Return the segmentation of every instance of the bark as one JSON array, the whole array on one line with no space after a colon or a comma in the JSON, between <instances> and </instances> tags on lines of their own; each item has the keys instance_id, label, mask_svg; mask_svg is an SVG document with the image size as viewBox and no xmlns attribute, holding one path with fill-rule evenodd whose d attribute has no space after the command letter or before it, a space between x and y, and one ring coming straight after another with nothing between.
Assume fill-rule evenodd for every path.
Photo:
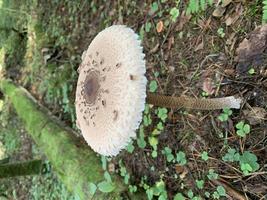
<instances>
[{"instance_id":1,"label":"bark","mask_svg":"<svg viewBox=\"0 0 267 200\"><path fill-rule=\"evenodd\" d=\"M79 196L83 200L92 199L92 196L89 192L89 183L94 183L96 184L104 180L104 170L103 172L99 156L86 145L81 142L81 138L77 138L71 129L67 129L65 125L58 121L55 117L51 116L45 108L39 105L34 99L24 88L17 86L9 80L3 79L0 78L0 90L7 96L8 96L14 107L18 115L24 122L27 131L32 137L40 149L44 152L51 163L53 169L61 180L71 192L73 192ZM112 180L116 186L115 190L111 193L106 194L99 191L93 196L93 199L118 199L119 196L127 190L127 186L124 185L120 177L112 174ZM130 195L130 199L143 199L138 195Z\"/></svg>"}]
</instances>

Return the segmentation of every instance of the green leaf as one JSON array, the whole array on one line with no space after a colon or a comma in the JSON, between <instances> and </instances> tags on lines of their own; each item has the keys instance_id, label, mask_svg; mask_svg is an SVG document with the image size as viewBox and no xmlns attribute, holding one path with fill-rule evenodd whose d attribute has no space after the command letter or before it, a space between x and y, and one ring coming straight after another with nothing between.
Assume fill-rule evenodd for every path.
<instances>
[{"instance_id":1,"label":"green leaf","mask_svg":"<svg viewBox=\"0 0 267 200\"><path fill-rule=\"evenodd\" d=\"M216 173L215 172L213 169L209 169L209 174L207 176L209 180L218 179L218 174Z\"/></svg>"},{"instance_id":2,"label":"green leaf","mask_svg":"<svg viewBox=\"0 0 267 200\"><path fill-rule=\"evenodd\" d=\"M158 155L156 150L153 150L151 156L154 158L158 157L156 156Z\"/></svg>"},{"instance_id":3,"label":"green leaf","mask_svg":"<svg viewBox=\"0 0 267 200\"><path fill-rule=\"evenodd\" d=\"M228 151L222 158L223 161L228 161L230 162L239 161L240 154L236 152L236 150L231 148L229 149L228 150Z\"/></svg>"},{"instance_id":4,"label":"green leaf","mask_svg":"<svg viewBox=\"0 0 267 200\"><path fill-rule=\"evenodd\" d=\"M170 10L171 19L174 23L176 21L179 15L180 14L179 9L178 9L175 7Z\"/></svg>"},{"instance_id":5,"label":"green leaf","mask_svg":"<svg viewBox=\"0 0 267 200\"><path fill-rule=\"evenodd\" d=\"M145 30L146 32L150 32L150 30L152 26L150 22L146 22L145 26Z\"/></svg>"},{"instance_id":6,"label":"green leaf","mask_svg":"<svg viewBox=\"0 0 267 200\"><path fill-rule=\"evenodd\" d=\"M132 141L127 145L126 149L129 153L133 153L135 147L133 146L133 142Z\"/></svg>"},{"instance_id":7,"label":"green leaf","mask_svg":"<svg viewBox=\"0 0 267 200\"><path fill-rule=\"evenodd\" d=\"M196 180L196 184L198 189L203 189L204 187L204 181L202 180Z\"/></svg>"},{"instance_id":8,"label":"green leaf","mask_svg":"<svg viewBox=\"0 0 267 200\"><path fill-rule=\"evenodd\" d=\"M249 124L245 124L243 128L243 129L246 134L250 133L250 125Z\"/></svg>"},{"instance_id":9,"label":"green leaf","mask_svg":"<svg viewBox=\"0 0 267 200\"><path fill-rule=\"evenodd\" d=\"M189 198L193 198L194 194L192 190L190 189L187 194Z\"/></svg>"},{"instance_id":10,"label":"green leaf","mask_svg":"<svg viewBox=\"0 0 267 200\"><path fill-rule=\"evenodd\" d=\"M124 177L124 182L127 186L129 183L130 175L127 173Z\"/></svg>"},{"instance_id":11,"label":"green leaf","mask_svg":"<svg viewBox=\"0 0 267 200\"><path fill-rule=\"evenodd\" d=\"M205 161L207 161L209 158L208 153L205 151L203 151L201 155L201 159Z\"/></svg>"},{"instance_id":12,"label":"green leaf","mask_svg":"<svg viewBox=\"0 0 267 200\"><path fill-rule=\"evenodd\" d=\"M149 85L149 91L153 93L154 92L156 91L158 86L157 87L157 82L154 80L152 80Z\"/></svg>"},{"instance_id":13,"label":"green leaf","mask_svg":"<svg viewBox=\"0 0 267 200\"><path fill-rule=\"evenodd\" d=\"M240 122L236 124L236 128L240 130L242 130L244 125L244 121L240 121Z\"/></svg>"},{"instance_id":14,"label":"green leaf","mask_svg":"<svg viewBox=\"0 0 267 200\"><path fill-rule=\"evenodd\" d=\"M115 184L111 182L105 181L103 181L98 184L98 188L101 192L105 193L109 193L113 191L115 188Z\"/></svg>"},{"instance_id":15,"label":"green leaf","mask_svg":"<svg viewBox=\"0 0 267 200\"><path fill-rule=\"evenodd\" d=\"M180 150L177 154L176 152L176 161L179 163L177 164L184 165L187 163L187 162L185 153L181 151Z\"/></svg>"},{"instance_id":16,"label":"green leaf","mask_svg":"<svg viewBox=\"0 0 267 200\"><path fill-rule=\"evenodd\" d=\"M92 183L89 183L89 193L93 196L95 193L97 189L97 187L94 183L90 182Z\"/></svg>"},{"instance_id":17,"label":"green leaf","mask_svg":"<svg viewBox=\"0 0 267 200\"><path fill-rule=\"evenodd\" d=\"M105 156L101 156L102 167L104 171L105 170L107 169L107 160Z\"/></svg>"},{"instance_id":18,"label":"green leaf","mask_svg":"<svg viewBox=\"0 0 267 200\"><path fill-rule=\"evenodd\" d=\"M151 6L151 14L153 14L158 11L159 7L157 2L153 2Z\"/></svg>"},{"instance_id":19,"label":"green leaf","mask_svg":"<svg viewBox=\"0 0 267 200\"><path fill-rule=\"evenodd\" d=\"M185 197L182 195L184 194L178 193L174 196L174 200L185 200Z\"/></svg>"},{"instance_id":20,"label":"green leaf","mask_svg":"<svg viewBox=\"0 0 267 200\"><path fill-rule=\"evenodd\" d=\"M217 189L216 189L220 197L221 196L226 196L226 192L223 186L217 186Z\"/></svg>"},{"instance_id":21,"label":"green leaf","mask_svg":"<svg viewBox=\"0 0 267 200\"><path fill-rule=\"evenodd\" d=\"M112 182L111 177L109 173L110 172L105 171L104 174L104 178L107 180L105 181Z\"/></svg>"},{"instance_id":22,"label":"green leaf","mask_svg":"<svg viewBox=\"0 0 267 200\"><path fill-rule=\"evenodd\" d=\"M146 195L147 193L148 200L152 200L153 196L153 190L154 189L150 188L146 190Z\"/></svg>"},{"instance_id":23,"label":"green leaf","mask_svg":"<svg viewBox=\"0 0 267 200\"><path fill-rule=\"evenodd\" d=\"M245 151L240 157L240 165L242 168L242 163L244 167L245 165L247 170L248 169L252 168L253 169L249 172L254 172L258 170L260 166L259 165L257 161L258 160L256 155L252 153L248 152L250 151ZM247 165L244 164L249 164ZM249 165L250 167L247 166Z\"/></svg>"},{"instance_id":24,"label":"green leaf","mask_svg":"<svg viewBox=\"0 0 267 200\"><path fill-rule=\"evenodd\" d=\"M164 123L160 122L157 124L157 129L161 131L164 129L163 124Z\"/></svg>"},{"instance_id":25,"label":"green leaf","mask_svg":"<svg viewBox=\"0 0 267 200\"><path fill-rule=\"evenodd\" d=\"M149 137L149 143L154 149L158 144L158 139L155 137Z\"/></svg>"},{"instance_id":26,"label":"green leaf","mask_svg":"<svg viewBox=\"0 0 267 200\"><path fill-rule=\"evenodd\" d=\"M226 113L221 113L218 117L218 119L222 122L223 122L227 121L229 117L228 116Z\"/></svg>"}]
</instances>

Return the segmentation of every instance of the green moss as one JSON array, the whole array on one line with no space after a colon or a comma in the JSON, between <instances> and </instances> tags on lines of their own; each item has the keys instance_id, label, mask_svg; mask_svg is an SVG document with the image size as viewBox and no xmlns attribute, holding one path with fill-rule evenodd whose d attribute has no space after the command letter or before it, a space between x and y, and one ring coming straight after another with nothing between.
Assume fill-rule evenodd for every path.
<instances>
[{"instance_id":1,"label":"green moss","mask_svg":"<svg viewBox=\"0 0 267 200\"><path fill-rule=\"evenodd\" d=\"M18 114L25 124L27 130L39 147L46 155L50 161L54 170L56 171L59 177L70 191L77 193L81 199L90 199L91 197L89 193L89 183L92 182L96 183L103 180L103 172L101 168L100 160L96 155L89 147L80 144L79 140L72 134L70 130L65 129L63 125L51 116L49 116L44 108L38 105L24 89L16 86L8 80L0 80L0 89L9 97ZM117 177L113 177L113 179L116 184L116 189L112 195L118 196L118 194L125 190L125 187ZM96 193L102 199L104 194L100 193Z\"/></svg>"}]
</instances>

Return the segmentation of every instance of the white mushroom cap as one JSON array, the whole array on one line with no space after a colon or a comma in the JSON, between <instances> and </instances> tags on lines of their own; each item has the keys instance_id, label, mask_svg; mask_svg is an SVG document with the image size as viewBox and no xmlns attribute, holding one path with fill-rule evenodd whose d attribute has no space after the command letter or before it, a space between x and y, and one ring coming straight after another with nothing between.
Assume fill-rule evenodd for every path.
<instances>
[{"instance_id":1,"label":"white mushroom cap","mask_svg":"<svg viewBox=\"0 0 267 200\"><path fill-rule=\"evenodd\" d=\"M83 136L92 149L98 153L107 156L115 156L136 136L136 132L142 119L142 113L145 106L146 90L145 63L140 40L138 40L138 36L133 30L122 25L114 25L105 29L98 34L90 44L88 50L82 55L82 62L78 70L79 75L76 93L76 103L77 125L81 130Z\"/></svg>"}]
</instances>

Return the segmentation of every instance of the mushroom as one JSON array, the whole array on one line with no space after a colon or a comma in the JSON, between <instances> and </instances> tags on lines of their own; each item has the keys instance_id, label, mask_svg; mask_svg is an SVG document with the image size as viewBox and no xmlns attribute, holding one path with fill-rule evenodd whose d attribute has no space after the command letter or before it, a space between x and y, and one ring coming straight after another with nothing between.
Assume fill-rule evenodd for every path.
<instances>
[{"instance_id":1,"label":"mushroom","mask_svg":"<svg viewBox=\"0 0 267 200\"><path fill-rule=\"evenodd\" d=\"M159 106L174 108L187 108L209 110L227 108L239 108L241 100L232 96L223 98L205 99L197 99L186 97L172 97L153 94L146 92L146 86L147 80L145 76L146 68L142 46L137 34L135 34L133 30L122 25L113 25L100 32L93 40L86 51L82 54L82 62L78 69L79 75L76 92L76 102L77 126L80 128L83 136L91 148L99 154L107 156L115 156L136 136L135 132L138 128L142 119L142 113L145 106L145 102Z\"/></svg>"}]
</instances>

